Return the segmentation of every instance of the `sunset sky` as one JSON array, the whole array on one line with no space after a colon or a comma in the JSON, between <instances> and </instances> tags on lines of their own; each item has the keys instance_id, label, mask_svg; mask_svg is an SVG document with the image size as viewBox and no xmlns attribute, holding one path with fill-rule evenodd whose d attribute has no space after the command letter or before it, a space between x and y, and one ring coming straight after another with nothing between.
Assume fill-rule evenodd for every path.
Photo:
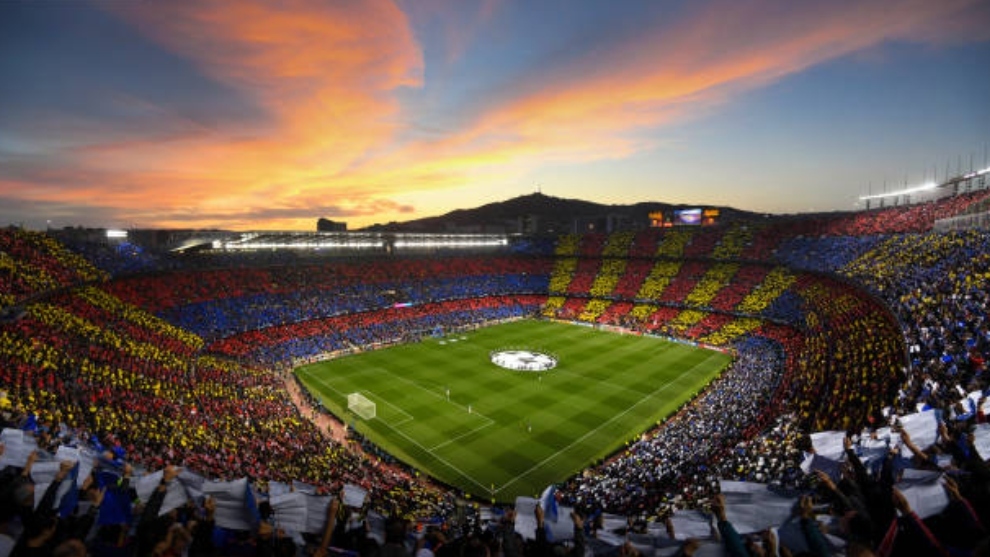
<instances>
[{"instance_id":1,"label":"sunset sky","mask_svg":"<svg viewBox=\"0 0 990 557\"><path fill-rule=\"evenodd\" d=\"M754 211L799 212L855 208L859 195L918 184L985 165L990 131L990 3L985 0L681 0L105 0L0 0L0 225L146 227L313 230L318 216L347 222L350 228L430 216L536 192L605 203L649 201L726 205Z\"/></svg>"}]
</instances>

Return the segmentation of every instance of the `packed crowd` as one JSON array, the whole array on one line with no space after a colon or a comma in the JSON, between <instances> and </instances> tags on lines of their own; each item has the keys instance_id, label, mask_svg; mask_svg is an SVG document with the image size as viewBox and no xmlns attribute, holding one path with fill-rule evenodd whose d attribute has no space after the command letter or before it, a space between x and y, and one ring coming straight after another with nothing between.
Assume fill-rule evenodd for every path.
<instances>
[{"instance_id":1,"label":"packed crowd","mask_svg":"<svg viewBox=\"0 0 990 557\"><path fill-rule=\"evenodd\" d=\"M360 547L352 544L353 532L346 532L345 502L373 517L391 516L403 524L410 523L407 516L419 516L424 508L440 511L442 516L451 516L454 502L418 488L390 468L380 467L375 480L385 482L367 490L348 482L346 476L325 488L295 482L291 485L273 480L249 484L245 478L232 481L217 480L194 472L192 467L163 464L149 468L134 463L120 445L102 445L99 440L88 438L88 431L62 426L51 431L32 416L7 407L0 416L0 425L4 432L0 458L0 556L167 556L194 555L227 556L341 554L341 548L351 546L366 552L371 538L363 539ZM364 503L390 499L397 505L382 509ZM360 492L360 501L353 501L347 491Z\"/></svg>"},{"instance_id":2,"label":"packed crowd","mask_svg":"<svg viewBox=\"0 0 990 557\"><path fill-rule=\"evenodd\" d=\"M901 384L893 406L901 413L926 407L956 406L961 400L960 390L967 393L986 387L986 357L989 352L986 311L988 295L985 285L989 266L987 255L990 239L984 231L895 235L866 238L820 238L815 241L815 251L821 255L816 265L819 270L843 275L873 291L896 315L906 341L908 365L899 375ZM783 259L793 264L801 248L795 247L780 255Z\"/></svg>"},{"instance_id":3,"label":"packed crowd","mask_svg":"<svg viewBox=\"0 0 990 557\"><path fill-rule=\"evenodd\" d=\"M387 309L397 304L414 304L497 295L545 292L549 260L534 258L455 258L441 261L434 259L338 261L306 266L193 271L139 276L115 281L107 285L108 291L126 301L150 311L210 341L249 331L282 325L300 323L342 315Z\"/></svg>"},{"instance_id":4,"label":"packed crowd","mask_svg":"<svg viewBox=\"0 0 990 557\"><path fill-rule=\"evenodd\" d=\"M198 354L203 341L195 335L125 303L95 286L80 286L70 290L57 290L35 301L23 302L19 316L3 326L0 336L0 403L11 422L30 433L44 453L69 438L79 445L108 447L138 467L155 469L170 461L214 478L250 477L289 481L301 480L325 487L344 480L364 486L393 509L432 509L443 497L436 489L422 490L413 473L382 469L344 445L328 441L291 403L284 387L285 378L269 371Z\"/></svg>"},{"instance_id":5,"label":"packed crowd","mask_svg":"<svg viewBox=\"0 0 990 557\"><path fill-rule=\"evenodd\" d=\"M988 381L986 358L990 352L990 324L987 319L987 309L990 296L986 286L990 273L990 235L981 231L947 233L889 237L868 254L833 270L869 287L895 311L905 336L910 366L902 378L895 405L897 411L902 412L925 407L955 407L965 399L963 394L986 388ZM956 411L952 414L965 415L971 408Z\"/></svg>"},{"instance_id":6,"label":"packed crowd","mask_svg":"<svg viewBox=\"0 0 990 557\"><path fill-rule=\"evenodd\" d=\"M929 547L932 554L969 553L985 538L990 502L985 459L974 446L974 433L985 420L986 358L990 345L986 314L990 236L981 232L784 241L777 253L783 263L793 266L805 248L824 255L801 266L842 274L874 291L894 312L892 316L857 289L829 279L766 267L751 277L731 263L661 261L672 269L667 277L689 277L684 289L659 288L659 299L723 304L742 314L772 317L773 322L718 314L685 315L684 307L647 307L646 319L625 319L643 304L623 303L627 313L608 314L625 325L662 332L666 322L682 323L681 332L703 339L731 326L740 330L711 343L731 346L737 355L734 364L687 406L621 454L575 478L561 490L560 502L576 506L576 548L596 537L594 522L580 518L608 511L660 521L698 507L709 508L727 551L734 555L757 554L774 539L738 538L731 527L732 501L718 497L719 479L771 484L778 493L802 493L797 507L806 541L814 554L830 554L842 546L821 546L817 529L809 526L811 501L847 518L832 531L847 548L897 555L905 547ZM50 453L66 442L109 449L109 455L147 470L166 469L171 461L221 480L242 477L306 481L327 490L346 482L364 487L393 514L426 510L443 514L452 508L442 492L421 486L408 472L378 466L347 447L326 441L286 398L280 375L196 354L202 341L185 328L151 316L120 300L144 303L160 312L219 301L289 308L306 285L360 285L365 277L402 277L395 291L416 305L357 313L347 306L294 325L271 314L272 327L236 334L216 348L275 362L356 346L407 339L439 327L450 328L536 312L547 296L478 297L471 294L488 289L553 288L552 259L529 272L500 283L515 263L510 260L493 276L463 270L450 271L440 262L400 270L376 263L355 270L316 265L333 276L248 269L187 277L157 275L109 284L109 289L80 288L28 302L37 293L106 278L70 254L22 232L7 271L35 274L5 291L5 305L22 304L24 316L4 326L0 340L2 384L7 389L5 423L36 438L40 453ZM58 543L83 540L93 551L109 533L87 526L85 504L56 518L24 507L4 505L3 532L15 531L19 554L50 554ZM150 554L181 539L190 554L230 554L206 543L193 518L209 524L206 498L195 509L172 515L153 535L122 536L133 545L119 554ZM940 432L919 448L904 431L894 436L898 450L867 458L868 440L894 418L926 409L937 411ZM948 505L924 518L912 511L898 474L906 470L928 470L941 476ZM814 448L807 433L827 429L849 432L840 475L810 474L800 468ZM503 520L495 520L458 539L457 544L506 551ZM25 500L31 473L10 465L1 472L4 497ZM573 254L637 245L636 237L613 242L605 236L588 244L576 237L564 251ZM250 555L279 535L260 524L252 535L228 542ZM710 243L734 254L745 247L748 232L739 230ZM332 532L333 546L366 552L352 536ZM260 321L209 326L219 339ZM319 553L323 537L292 538L292 552L309 543ZM416 543L403 528L390 539L411 551ZM82 496L99 510L103 494L90 486ZM551 548L545 540L516 548L534 554ZM586 288L615 289L619 281L594 280ZM385 297L364 308L376 309L399 300ZM686 552L695 550L681 535L674 546ZM313 345L292 347L290 339L308 339ZM731 268L733 273L711 277L712 270ZM143 516L128 524L145 531ZM579 316L590 291L581 305L566 306ZM646 549L620 546L626 554ZM312 335L292 327L313 326ZM259 344L272 352L248 350Z\"/></svg>"},{"instance_id":7,"label":"packed crowd","mask_svg":"<svg viewBox=\"0 0 990 557\"><path fill-rule=\"evenodd\" d=\"M0 290L0 310L7 309L37 293L54 290L81 283L106 279L106 275L80 256L47 235L28 232L20 228L8 227L0 229Z\"/></svg>"}]
</instances>

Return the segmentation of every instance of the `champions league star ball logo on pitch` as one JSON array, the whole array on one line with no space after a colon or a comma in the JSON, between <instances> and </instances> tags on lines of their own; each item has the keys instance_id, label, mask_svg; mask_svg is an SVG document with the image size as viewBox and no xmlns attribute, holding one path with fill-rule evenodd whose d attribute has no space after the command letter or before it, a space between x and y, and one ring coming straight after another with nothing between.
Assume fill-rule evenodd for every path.
<instances>
[{"instance_id":1,"label":"champions league star ball logo on pitch","mask_svg":"<svg viewBox=\"0 0 990 557\"><path fill-rule=\"evenodd\" d=\"M557 366L558 361L556 357L548 353L525 349L506 349L494 351L490 354L490 358L493 363L503 368L516 371L541 372L552 369Z\"/></svg>"}]
</instances>

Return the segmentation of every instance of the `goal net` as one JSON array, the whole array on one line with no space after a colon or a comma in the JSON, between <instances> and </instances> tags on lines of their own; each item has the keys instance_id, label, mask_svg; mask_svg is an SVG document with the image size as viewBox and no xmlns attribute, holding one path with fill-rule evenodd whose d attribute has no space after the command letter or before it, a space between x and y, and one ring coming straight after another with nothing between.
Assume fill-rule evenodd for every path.
<instances>
[{"instance_id":1,"label":"goal net","mask_svg":"<svg viewBox=\"0 0 990 557\"><path fill-rule=\"evenodd\" d=\"M363 419L368 420L372 419L376 417L376 407L375 403L359 393L352 393L348 395L348 409Z\"/></svg>"}]
</instances>

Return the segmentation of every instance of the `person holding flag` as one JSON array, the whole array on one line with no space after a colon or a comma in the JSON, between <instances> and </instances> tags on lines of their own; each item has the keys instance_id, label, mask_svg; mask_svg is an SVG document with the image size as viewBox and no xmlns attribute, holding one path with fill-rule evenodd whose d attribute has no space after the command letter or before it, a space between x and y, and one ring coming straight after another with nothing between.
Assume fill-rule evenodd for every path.
<instances>
[{"instance_id":1,"label":"person holding flag","mask_svg":"<svg viewBox=\"0 0 990 557\"><path fill-rule=\"evenodd\" d=\"M536 546L534 554L543 555L572 555L576 557L584 557L586 548L586 541L584 527L584 519L577 511L573 511L569 514L573 524L573 542L568 550L565 546L556 546L551 525L556 524L559 519L558 508L556 498L556 489L554 485L550 485L542 493L534 509L534 516L536 520ZM558 547L564 551L557 551Z\"/></svg>"},{"instance_id":2,"label":"person holding flag","mask_svg":"<svg viewBox=\"0 0 990 557\"><path fill-rule=\"evenodd\" d=\"M558 508L556 498L556 486L552 484L545 488L539 498L539 504L541 508L542 506L544 519L554 523L558 522Z\"/></svg>"}]
</instances>

